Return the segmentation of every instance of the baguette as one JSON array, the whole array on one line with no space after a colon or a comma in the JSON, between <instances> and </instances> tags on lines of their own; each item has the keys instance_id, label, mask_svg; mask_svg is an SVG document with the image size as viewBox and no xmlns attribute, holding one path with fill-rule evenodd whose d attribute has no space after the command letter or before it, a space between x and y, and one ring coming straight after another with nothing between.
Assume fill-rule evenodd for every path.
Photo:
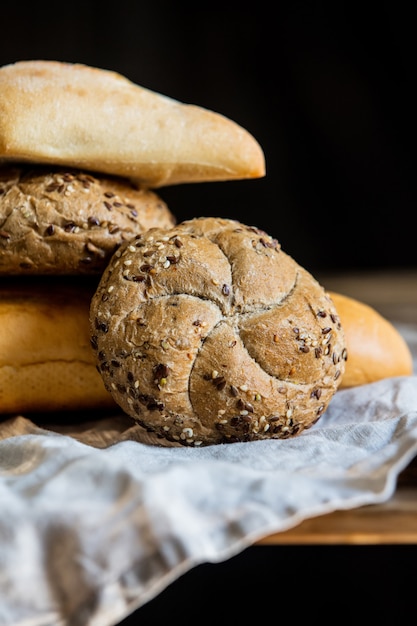
<instances>
[{"instance_id":1,"label":"baguette","mask_svg":"<svg viewBox=\"0 0 417 626\"><path fill-rule=\"evenodd\" d=\"M20 281L8 281L4 279L0 287L0 414L107 409L116 406L96 369L90 344L88 321L89 304L96 283L87 284L77 281L34 280L24 281L21 277Z\"/></svg>"},{"instance_id":2,"label":"baguette","mask_svg":"<svg viewBox=\"0 0 417 626\"><path fill-rule=\"evenodd\" d=\"M71 278L59 279L30 277L19 281L3 278L0 290L0 414L111 409L121 411L96 369L95 357L90 344L89 312L91 300L97 288L98 280ZM344 372L341 377L339 389L362 385L392 376L411 375L412 363L409 348L394 326L372 308L362 302L335 292L329 292L343 327L348 352Z\"/></svg>"},{"instance_id":3,"label":"baguette","mask_svg":"<svg viewBox=\"0 0 417 626\"><path fill-rule=\"evenodd\" d=\"M225 116L195 105L185 104L137 85L115 72L83 65L52 61L32 60L6 65L0 68L0 160L52 164L80 168L130 178L147 187L154 188L173 184L254 178L265 176L265 162L262 148L249 132Z\"/></svg>"},{"instance_id":4,"label":"baguette","mask_svg":"<svg viewBox=\"0 0 417 626\"><path fill-rule=\"evenodd\" d=\"M340 389L362 385L391 377L413 375L413 362L411 352L405 340L393 324L372 307L358 300L339 293L330 291L329 293L334 303L344 329L348 355L345 371L341 381Z\"/></svg>"}]
</instances>

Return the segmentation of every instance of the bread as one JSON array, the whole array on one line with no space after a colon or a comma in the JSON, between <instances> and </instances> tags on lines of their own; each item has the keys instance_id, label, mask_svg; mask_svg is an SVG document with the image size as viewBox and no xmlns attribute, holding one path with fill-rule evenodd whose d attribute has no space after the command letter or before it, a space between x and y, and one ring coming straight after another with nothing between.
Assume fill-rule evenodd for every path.
<instances>
[{"instance_id":1,"label":"bread","mask_svg":"<svg viewBox=\"0 0 417 626\"><path fill-rule=\"evenodd\" d=\"M44 163L97 171L133 179L150 188L183 183L254 178L265 176L265 165L263 151L250 133L228 118L201 107L182 103L137 85L115 72L78 64L31 59L0 67L0 160L9 161Z\"/></svg>"},{"instance_id":2,"label":"bread","mask_svg":"<svg viewBox=\"0 0 417 626\"><path fill-rule=\"evenodd\" d=\"M0 67L0 413L97 409L117 406L98 372L90 341L89 315L90 301L98 280L118 246L155 227L169 230L175 223L175 217L152 188L181 183L254 178L266 175L263 151L249 132L225 117L200 107L184 104L136 85L117 73L80 64L35 60L19 62Z\"/></svg>"},{"instance_id":3,"label":"bread","mask_svg":"<svg viewBox=\"0 0 417 626\"><path fill-rule=\"evenodd\" d=\"M344 373L339 388L346 388L367 384L386 378L411 375L413 371L412 354L405 340L391 322L386 319L372 307L351 297L331 291L329 293L334 303L345 334L348 356Z\"/></svg>"},{"instance_id":4,"label":"bread","mask_svg":"<svg viewBox=\"0 0 417 626\"><path fill-rule=\"evenodd\" d=\"M153 226L169 227L174 225L175 219L165 203L155 192L135 186L127 180L79 170L37 166L0 166L0 275L32 274L98 274L102 272L112 254L120 243Z\"/></svg>"},{"instance_id":5,"label":"bread","mask_svg":"<svg viewBox=\"0 0 417 626\"><path fill-rule=\"evenodd\" d=\"M123 410L144 427L169 441L191 446L292 437L308 428L320 418L340 384L345 369L346 349L343 330L333 303L321 285L281 249L277 241L259 229L226 219L200 217L182 223L170 230L156 228L138 236L135 240L121 245L104 272L91 302L90 321L93 351L105 386Z\"/></svg>"},{"instance_id":6,"label":"bread","mask_svg":"<svg viewBox=\"0 0 417 626\"><path fill-rule=\"evenodd\" d=\"M90 300L97 283L85 284L78 280L67 280L50 279L46 282L32 278L27 280L2 280L0 287L0 414L63 411L91 409L109 409L117 407L110 394L106 391L101 377L97 371L90 344L88 317Z\"/></svg>"},{"instance_id":7,"label":"bread","mask_svg":"<svg viewBox=\"0 0 417 626\"><path fill-rule=\"evenodd\" d=\"M91 300L98 286L99 278L79 277L32 277L16 279L3 277L0 288L0 415L15 413L50 413L67 410L82 413L83 410L113 410L120 413L120 408L104 384L102 377L96 369L96 358L90 346L90 334L89 313ZM344 373L340 377L339 389L364 384L388 377L412 374L411 356L407 345L394 327L370 306L332 291L328 293L334 304L343 329L347 350ZM212 393L217 393L223 382L221 378L213 380ZM195 326L198 341L205 341L199 337L204 327Z\"/></svg>"}]
</instances>

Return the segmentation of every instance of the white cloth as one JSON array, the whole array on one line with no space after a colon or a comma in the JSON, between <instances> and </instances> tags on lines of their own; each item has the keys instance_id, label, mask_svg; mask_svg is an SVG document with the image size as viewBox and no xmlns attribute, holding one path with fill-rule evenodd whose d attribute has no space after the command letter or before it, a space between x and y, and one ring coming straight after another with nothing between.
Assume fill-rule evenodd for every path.
<instances>
[{"instance_id":1,"label":"white cloth","mask_svg":"<svg viewBox=\"0 0 417 626\"><path fill-rule=\"evenodd\" d=\"M219 562L232 557L263 536L295 526L305 519L332 511L385 501L393 494L398 475L417 454L417 376L385 380L351 390L339 390L317 425L294 439L222 445L203 448L158 447L138 441L138 434L121 419L98 421L75 430L68 427L42 429L21 416L0 424L0 549L0 626L58 626L63 625L112 626L162 591L179 576L202 562ZM415 350L417 329L403 328L410 344Z\"/></svg>"}]
</instances>

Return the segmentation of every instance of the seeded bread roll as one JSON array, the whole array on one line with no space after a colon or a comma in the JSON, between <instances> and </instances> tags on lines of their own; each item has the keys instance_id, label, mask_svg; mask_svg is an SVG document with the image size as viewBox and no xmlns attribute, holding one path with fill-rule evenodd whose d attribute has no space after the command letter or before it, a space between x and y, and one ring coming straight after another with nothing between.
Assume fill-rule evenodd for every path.
<instances>
[{"instance_id":1,"label":"seeded bread roll","mask_svg":"<svg viewBox=\"0 0 417 626\"><path fill-rule=\"evenodd\" d=\"M98 274L102 272L113 252L120 243L154 226L169 227L174 225L175 219L164 202L152 191L136 187L126 179L112 177L76 170L27 166L0 167L0 275L43 274Z\"/></svg>"},{"instance_id":2,"label":"seeded bread roll","mask_svg":"<svg viewBox=\"0 0 417 626\"><path fill-rule=\"evenodd\" d=\"M266 175L263 151L251 134L239 125L223 116L198 106L184 104L135 84L118 73L84 65L52 61L32 60L6 65L0 68L0 160L25 161L75 167L134 179L150 188L181 183L254 178Z\"/></svg>"},{"instance_id":3,"label":"seeded bread roll","mask_svg":"<svg viewBox=\"0 0 417 626\"><path fill-rule=\"evenodd\" d=\"M345 370L346 349L343 330L333 302L319 283L280 248L279 243L263 231L232 220L201 217L184 222L170 230L155 228L120 246L104 272L92 300L90 314L92 344L99 369L106 387L123 410L144 427L169 441L191 446L291 437L312 426L322 415L341 382Z\"/></svg>"},{"instance_id":4,"label":"seeded bread roll","mask_svg":"<svg viewBox=\"0 0 417 626\"><path fill-rule=\"evenodd\" d=\"M345 371L339 388L352 387L370 383L387 378L399 376L410 376L413 372L413 362L411 352L405 340L393 324L372 307L353 298L334 292L329 292L334 303L344 329L348 355Z\"/></svg>"},{"instance_id":5,"label":"seeded bread roll","mask_svg":"<svg viewBox=\"0 0 417 626\"><path fill-rule=\"evenodd\" d=\"M85 284L68 278L64 281L51 278L46 281L33 277L26 279L12 280L2 279L0 287L0 414L61 411L81 411L85 409L109 409L117 407L110 394L106 391L101 377L97 371L90 344L88 315L91 298L97 283Z\"/></svg>"}]
</instances>

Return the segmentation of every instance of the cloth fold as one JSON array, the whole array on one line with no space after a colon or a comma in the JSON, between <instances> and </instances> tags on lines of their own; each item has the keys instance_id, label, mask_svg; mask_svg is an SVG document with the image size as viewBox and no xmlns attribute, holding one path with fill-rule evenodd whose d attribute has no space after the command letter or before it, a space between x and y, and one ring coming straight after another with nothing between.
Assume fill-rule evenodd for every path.
<instances>
[{"instance_id":1,"label":"cloth fold","mask_svg":"<svg viewBox=\"0 0 417 626\"><path fill-rule=\"evenodd\" d=\"M123 415L91 419L88 415L74 423L41 423L18 415L0 423L0 625L11 626L113 626L162 591L179 576L199 564L229 559L266 535L293 527L307 518L338 510L386 501L395 491L398 475L417 454L417 376L389 379L358 388L339 390L316 426L293 439L229 444L199 448L157 446L150 436ZM416 336L408 329L410 345Z\"/></svg>"}]
</instances>

